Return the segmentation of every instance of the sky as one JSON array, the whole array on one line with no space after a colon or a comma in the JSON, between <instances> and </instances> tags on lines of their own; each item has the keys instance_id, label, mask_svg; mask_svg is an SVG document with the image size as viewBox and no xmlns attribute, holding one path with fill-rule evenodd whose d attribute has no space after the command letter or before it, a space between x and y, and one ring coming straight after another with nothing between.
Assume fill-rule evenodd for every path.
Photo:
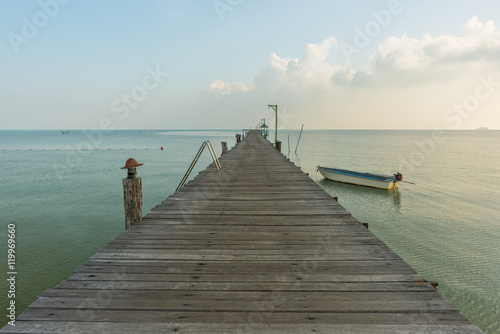
<instances>
[{"instance_id":1,"label":"sky","mask_svg":"<svg viewBox=\"0 0 500 334\"><path fill-rule=\"evenodd\" d=\"M474 129L481 127L500 130L500 2L496 0L418 0L134 0L0 0L0 129L237 129L254 127L263 119L274 125L275 112L267 105L278 105L278 124L283 129L334 129Z\"/></svg>"}]
</instances>

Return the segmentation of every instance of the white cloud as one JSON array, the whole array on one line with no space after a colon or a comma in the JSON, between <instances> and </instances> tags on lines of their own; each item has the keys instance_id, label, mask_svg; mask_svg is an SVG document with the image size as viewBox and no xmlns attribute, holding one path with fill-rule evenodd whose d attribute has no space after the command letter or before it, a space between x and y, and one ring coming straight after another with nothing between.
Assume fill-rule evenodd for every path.
<instances>
[{"instance_id":1,"label":"white cloud","mask_svg":"<svg viewBox=\"0 0 500 334\"><path fill-rule=\"evenodd\" d=\"M327 58L333 47L337 45L336 39L331 37L326 39L318 44L306 44L305 52L301 58L290 58L280 57L274 52L270 54L268 67L264 68L261 72L254 80L253 88L251 89L245 84L241 82L226 83L220 80L215 80L201 89L202 93L206 95L214 95L220 98L227 95L237 92L265 91L274 92L277 90L293 92L314 89L326 89L331 86L331 77L338 71L346 67L328 63Z\"/></svg>"},{"instance_id":2,"label":"white cloud","mask_svg":"<svg viewBox=\"0 0 500 334\"><path fill-rule=\"evenodd\" d=\"M278 70L285 71L286 72L290 65L290 68L296 67L298 64L298 59L296 58L281 58L274 52L270 54L270 66Z\"/></svg>"},{"instance_id":3,"label":"white cloud","mask_svg":"<svg viewBox=\"0 0 500 334\"><path fill-rule=\"evenodd\" d=\"M257 89L264 89L274 92L278 90L287 91L290 93L301 92L303 93L312 90L321 90L328 89L331 85L331 77L338 71L344 68L343 66L332 64L328 62L328 57L333 47L337 45L336 38L330 37L317 44L307 44L304 53L301 58L281 58L275 53L270 53L269 67L261 71L260 75L257 76L254 83Z\"/></svg>"},{"instance_id":4,"label":"white cloud","mask_svg":"<svg viewBox=\"0 0 500 334\"><path fill-rule=\"evenodd\" d=\"M310 128L444 128L450 124L443 124L443 113L452 106L474 92L479 76L487 77L491 73L500 72L500 32L492 21L481 23L477 17L472 17L462 28L457 35L425 35L417 39L405 35L388 37L370 57L362 68L356 68L349 64L339 64L331 61L330 53L341 52L335 38L330 37L317 44L307 44L301 57L281 57L276 53L271 53L267 64L254 79L252 85L239 82L228 83L217 80L204 87L201 92L222 98L231 95L231 99L218 99L216 104L210 105L214 112L223 109L234 111L226 117L234 117L235 121L251 121L255 118L268 117L266 104L278 104L296 116L286 127L299 128L302 123L307 122ZM476 117L489 118L498 122L498 117L493 116L495 105L500 98L500 90L487 101L481 101L481 107L464 122L464 127ZM256 117L255 111L262 109L264 113Z\"/></svg>"},{"instance_id":5,"label":"white cloud","mask_svg":"<svg viewBox=\"0 0 500 334\"><path fill-rule=\"evenodd\" d=\"M240 82L227 83L220 80L215 80L201 89L201 92L205 95L212 95L221 98L225 95L228 95L237 92L245 92L249 90L249 89L244 83Z\"/></svg>"},{"instance_id":6,"label":"white cloud","mask_svg":"<svg viewBox=\"0 0 500 334\"><path fill-rule=\"evenodd\" d=\"M381 44L376 52L371 55L367 70L362 70L363 74L374 76L375 82L386 82L399 76L400 80L396 80L397 84L405 83L409 84L427 82L433 82L437 80L454 80L457 75L467 75L467 71L476 74L481 71L489 72L500 69L500 32L492 20L482 24L474 15L462 28L459 36L449 35L441 35L434 37L428 34L424 35L421 39L411 38L405 35L398 37L391 37Z\"/></svg>"}]
</instances>

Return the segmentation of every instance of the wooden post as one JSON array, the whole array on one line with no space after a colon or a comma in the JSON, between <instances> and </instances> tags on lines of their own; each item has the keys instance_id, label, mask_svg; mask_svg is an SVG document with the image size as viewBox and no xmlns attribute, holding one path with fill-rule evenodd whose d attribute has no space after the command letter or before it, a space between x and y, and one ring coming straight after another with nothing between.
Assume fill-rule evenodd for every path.
<instances>
[{"instance_id":1,"label":"wooden post","mask_svg":"<svg viewBox=\"0 0 500 334\"><path fill-rule=\"evenodd\" d=\"M227 142L221 142L222 147L222 151L221 155L227 153L228 149L227 144Z\"/></svg>"},{"instance_id":2,"label":"wooden post","mask_svg":"<svg viewBox=\"0 0 500 334\"><path fill-rule=\"evenodd\" d=\"M143 164L138 164L136 160L130 158L122 169L128 168L127 178L123 179L124 199L125 221L125 225L126 229L127 229L134 224L142 221L142 180L139 176L137 178L136 167L140 166Z\"/></svg>"},{"instance_id":3,"label":"wooden post","mask_svg":"<svg viewBox=\"0 0 500 334\"><path fill-rule=\"evenodd\" d=\"M281 151L281 141L276 141L276 148L280 153Z\"/></svg>"},{"instance_id":4,"label":"wooden post","mask_svg":"<svg viewBox=\"0 0 500 334\"><path fill-rule=\"evenodd\" d=\"M298 141L296 147L295 152L296 154L297 150L300 140L304 125L303 123L299 136Z\"/></svg>"}]
</instances>

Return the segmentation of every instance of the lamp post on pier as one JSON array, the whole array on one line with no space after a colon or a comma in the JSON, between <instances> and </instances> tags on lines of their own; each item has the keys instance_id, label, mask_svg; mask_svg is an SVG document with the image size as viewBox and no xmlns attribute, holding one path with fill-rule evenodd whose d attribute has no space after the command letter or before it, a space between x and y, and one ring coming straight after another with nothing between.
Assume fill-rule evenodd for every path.
<instances>
[{"instance_id":1,"label":"lamp post on pier","mask_svg":"<svg viewBox=\"0 0 500 334\"><path fill-rule=\"evenodd\" d=\"M276 118L275 127L275 148L278 148L277 141L277 135L278 117L278 105L268 105L268 108L275 110L275 120Z\"/></svg>"}]
</instances>

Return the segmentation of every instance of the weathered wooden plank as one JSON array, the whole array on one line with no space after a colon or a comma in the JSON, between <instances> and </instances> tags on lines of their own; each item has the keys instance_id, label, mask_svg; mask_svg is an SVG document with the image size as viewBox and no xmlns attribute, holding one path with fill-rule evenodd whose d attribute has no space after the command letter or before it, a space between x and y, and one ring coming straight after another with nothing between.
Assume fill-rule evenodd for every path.
<instances>
[{"instance_id":1,"label":"weathered wooden plank","mask_svg":"<svg viewBox=\"0 0 500 334\"><path fill-rule=\"evenodd\" d=\"M254 256L263 256L256 260L272 259L278 257L288 257L294 259L302 259L306 258L320 259L326 256L328 261L330 255L342 257L346 256L350 259L366 260L370 254L378 258L387 254L389 258L394 258L393 253L388 247L380 243L378 244L363 244L329 245L325 245L316 248L312 247L308 247L299 254L295 250L291 249L276 248L271 250L251 249L231 249L230 246L224 249L214 249L207 247L195 250L191 249L159 249L143 248L133 249L115 248L107 247L99 251L100 254L117 254L125 256L132 255L149 256L160 259L166 258L170 255L175 256L191 256L208 255L212 256L225 255L239 256L249 259ZM323 256L317 254L323 250Z\"/></svg>"},{"instance_id":2,"label":"weathered wooden plank","mask_svg":"<svg viewBox=\"0 0 500 334\"><path fill-rule=\"evenodd\" d=\"M270 247L280 248L284 247L288 248L292 248L296 247L297 249L311 247L317 248L319 246L337 244L381 244L380 240L369 234L362 234L356 235L342 234L340 235L332 235L328 237L320 238L313 237L311 238L302 238L298 240L294 240L284 237L273 240L264 240L255 238L249 242L248 239L244 240L234 239L225 239L207 240L207 238L200 239L200 244L193 244L193 238L185 239L173 239L166 235L162 238L151 238L143 239L137 234L135 240L133 237L117 239L109 244L107 248L143 248L143 246L152 246L156 248L162 247L167 248L175 247L182 248L199 248L200 246L209 244L214 247L224 245L233 245L236 247L255 249L266 249Z\"/></svg>"},{"instance_id":3,"label":"weathered wooden plank","mask_svg":"<svg viewBox=\"0 0 500 334\"><path fill-rule=\"evenodd\" d=\"M389 266L379 261L372 261L364 264L362 261L350 262L340 261L336 262L328 261L329 262L301 263L279 262L261 262L257 263L248 261L243 264L230 262L225 262L209 261L205 262L193 261L188 262L180 261L165 261L161 263L156 262L151 264L143 263L143 261L128 261L116 261L112 262L94 261L76 269L74 273L113 273L117 272L124 273L139 273L143 274L154 273L158 274L196 272L207 274L217 274L224 275L245 274L266 273L267 275L280 274L287 272L320 272L324 274L334 274L340 272L347 274L363 275L381 273L415 273L414 270L402 261L393 265Z\"/></svg>"},{"instance_id":4,"label":"weathered wooden plank","mask_svg":"<svg viewBox=\"0 0 500 334\"><path fill-rule=\"evenodd\" d=\"M109 331L115 333L142 333L146 332L163 333L235 333L269 333L273 334L282 333L303 333L309 331L313 327L315 332L322 333L368 333L379 334L422 333L481 333L475 326L468 324L429 324L423 328L422 324L322 324L316 324L312 326L308 324L288 324L264 323L228 323L224 324L212 323L181 323L177 322L161 323L132 323L88 322L84 323L78 322L60 322L37 321L33 322L21 322L16 327L5 333L64 333L103 333Z\"/></svg>"},{"instance_id":5,"label":"weathered wooden plank","mask_svg":"<svg viewBox=\"0 0 500 334\"><path fill-rule=\"evenodd\" d=\"M201 235L205 236L208 234L224 236L230 237L237 234L245 233L245 237L275 234L276 237L283 236L292 236L296 237L301 236L318 237L325 236L324 240L334 240L335 237L352 238L356 238L356 236L368 238L373 235L362 229L360 224L360 232L366 233L356 233L352 227L348 228L344 228L344 226L324 227L323 232L320 227L303 225L288 229L286 226L271 226L257 227L249 225L219 225L215 224L213 225L198 226L194 225L177 225L164 227L162 226L149 226L143 230L137 229L131 231L131 235L144 234L166 234L180 236L188 236ZM327 239L326 236L331 236ZM322 240L316 240L319 242Z\"/></svg>"},{"instance_id":6,"label":"weathered wooden plank","mask_svg":"<svg viewBox=\"0 0 500 334\"><path fill-rule=\"evenodd\" d=\"M361 281L357 282L314 282L310 283L297 280L293 283L287 282L243 282L184 282L156 281L90 280L83 282L79 280L65 280L55 287L61 289L122 290L136 289L145 290L150 290L191 291L269 291L273 292L286 291L299 291L303 292L314 291L393 291L409 292L430 291L435 292L435 290L429 283L419 282L402 282L398 281L372 282Z\"/></svg>"},{"instance_id":7,"label":"weathered wooden plank","mask_svg":"<svg viewBox=\"0 0 500 334\"><path fill-rule=\"evenodd\" d=\"M376 254L365 250L361 253L355 254L345 253L342 249L337 253L332 252L328 255L317 255L313 254L307 255L283 254L267 255L253 254L244 256L239 253L230 253L214 254L204 248L200 253L192 254L185 252L174 254L167 252L162 253L158 252L153 253L115 252L104 253L100 252L94 255L92 259L137 259L146 260L150 259L173 260L192 260L217 261L221 260L244 261L254 261L258 260L265 261L295 260L300 261L325 261L335 259L345 261L355 261L361 258L369 260L377 260L386 261L394 259L398 259L398 256L390 252Z\"/></svg>"},{"instance_id":8,"label":"weathered wooden plank","mask_svg":"<svg viewBox=\"0 0 500 334\"><path fill-rule=\"evenodd\" d=\"M317 251L320 246L312 242L297 244L288 244L283 241L270 242L263 244L257 241L251 243L245 242L237 243L233 241L223 240L226 242L220 243L218 241L211 243L206 240L201 240L197 245L193 245L192 240L172 240L176 242L170 242L166 240L151 239L149 240L140 240L132 244L125 242L114 242L106 247L108 249L168 249L174 250L185 249L193 249L197 250L201 247L210 248L214 250L224 250L228 249L235 250L258 250L262 251L280 249L300 252L313 251ZM364 239L360 237L351 237L347 238L332 238L331 242L337 245L354 245L352 244L372 245L381 244L379 240L368 237Z\"/></svg>"},{"instance_id":9,"label":"weathered wooden plank","mask_svg":"<svg viewBox=\"0 0 500 334\"><path fill-rule=\"evenodd\" d=\"M171 235L176 238L183 237L205 237L209 234L227 238L240 236L239 239L243 240L251 238L256 238L273 240L273 237L288 236L291 242L294 238L306 237L309 238L333 237L340 234L347 235L355 235L356 233L370 235L371 233L360 224L356 224L359 226L345 226L341 225L326 227L322 234L320 230L300 231L294 231L291 228L288 232L281 226L276 227L273 232L266 231L266 229L259 227L252 228L247 226L243 226L237 230L230 228L225 228L221 231L220 229L213 232L209 230L212 228L216 230L217 226L210 226L196 230L189 231L188 227L183 230L169 233L169 228L164 229L160 226L141 229L132 229L124 236L118 237L125 240L128 235L136 236L141 235L155 235L159 236L166 235ZM270 225L269 229L274 229Z\"/></svg>"},{"instance_id":10,"label":"weathered wooden plank","mask_svg":"<svg viewBox=\"0 0 500 334\"><path fill-rule=\"evenodd\" d=\"M364 275L358 274L327 274L303 272L287 272L279 274L274 274L256 273L253 275L242 275L235 274L231 275L211 274L206 274L195 272L188 274L145 274L123 273L118 272L112 273L76 273L70 276L69 280L92 281L92 280L103 281L110 280L117 281L121 280L126 281L189 282L246 282L250 280L256 283L284 283L303 282L308 283L319 282L323 283L344 282L350 283L355 282L415 282L422 279L416 274L408 273L386 274L368 274Z\"/></svg>"},{"instance_id":11,"label":"weathered wooden plank","mask_svg":"<svg viewBox=\"0 0 500 334\"><path fill-rule=\"evenodd\" d=\"M186 208L175 208L171 210L156 210L155 213L160 214L181 215L201 213L205 215L211 214L212 215L247 215L266 216L270 215L285 216L301 214L317 215L340 214L346 214L348 211L341 207L335 208L324 208L320 209L308 208L301 209L293 208L272 210L274 209L264 209L257 212L246 209L238 210L228 210L213 208L214 209L206 208L190 208L190 210L188 205Z\"/></svg>"},{"instance_id":12,"label":"weathered wooden plank","mask_svg":"<svg viewBox=\"0 0 500 334\"><path fill-rule=\"evenodd\" d=\"M218 270L225 271L234 269L235 270L254 272L253 267L264 273L272 271L277 271L279 272L291 269L298 270L312 269L319 272L331 270L349 270L365 270L372 272L371 270L376 270L385 271L413 269L405 262L401 259L388 262L374 261L314 261L314 263L295 261L265 262L263 261L246 261L242 263L235 261L168 261L155 259L146 261L129 259L125 260L100 260L92 259L85 265L78 268L95 267L99 267L103 270L117 266L126 268L157 267L166 268L170 267L199 269L208 270Z\"/></svg>"},{"instance_id":13,"label":"weathered wooden plank","mask_svg":"<svg viewBox=\"0 0 500 334\"><path fill-rule=\"evenodd\" d=\"M257 308L263 312L271 312L277 309L286 312L300 312L304 310L311 312L353 313L358 312L372 312L377 313L381 312L392 313L419 312L425 308L427 312L455 312L456 308L448 302L442 299L432 300L405 300L401 301L387 300L370 301L362 300L349 301L339 300L288 300L284 299L275 301L269 299L256 301L242 300L237 301L220 299L210 300L189 298L190 293L186 293L184 298L178 299L152 299L147 295L142 297L136 296L131 304L130 300L118 298L121 294L109 292L106 299L103 292L100 297L96 294L93 298L81 298L75 297L69 298L47 297L39 296L30 308L55 309L77 309L85 305L94 310L126 310L135 311L139 310L166 311L195 311L200 312L208 310L219 312L250 312Z\"/></svg>"},{"instance_id":14,"label":"weathered wooden plank","mask_svg":"<svg viewBox=\"0 0 500 334\"><path fill-rule=\"evenodd\" d=\"M355 302L364 303L368 301L380 302L409 301L443 301L442 297L432 291L402 293L399 291L377 292L355 292L351 291L341 292L332 292L273 291L168 291L146 290L126 290L119 293L109 292L108 299L121 300L141 300L160 303L166 301L177 303L194 301L215 302L222 300L227 301L244 301L248 302L259 301L274 301L278 303L297 301L317 302L317 304L335 302L344 302L348 301ZM59 300L70 295L74 298L86 299L84 298L96 299L101 297L102 291L98 290L80 289L48 289L39 296ZM72 307L65 302L63 307ZM107 302L105 307L110 306ZM134 307L134 305L129 305L129 307ZM283 306L280 310L284 310Z\"/></svg>"},{"instance_id":15,"label":"weathered wooden plank","mask_svg":"<svg viewBox=\"0 0 500 334\"><path fill-rule=\"evenodd\" d=\"M129 310L97 310L81 308L80 312L70 309L29 309L17 319L27 321L88 321L92 322L99 321L105 322L144 323L167 323L176 322L188 324L192 323L213 324L248 324L252 325L272 323L277 324L311 324L313 329L315 324L362 324L366 325L381 324L397 324L406 325L410 324L419 325L421 330L425 330L425 326L432 325L459 324L471 324L456 312L447 313L443 312L421 312L407 313L364 312L350 313L324 312L310 312L306 310L299 312L268 312L260 310L258 306L251 312L211 312L203 311L199 312L177 311L167 312L163 311Z\"/></svg>"},{"instance_id":16,"label":"weathered wooden plank","mask_svg":"<svg viewBox=\"0 0 500 334\"><path fill-rule=\"evenodd\" d=\"M151 213L141 223L133 225L131 229L137 229L143 226L149 226L145 229L149 229L151 225L158 225L163 226L174 225L227 225L268 226L285 226L289 227L298 226L324 226L343 225L362 224L348 214L343 214L323 216L319 215L311 216L306 220L300 215L295 215L286 217L280 216L254 216L253 220L249 220L247 216L235 216L227 215L215 217L212 215L206 215L202 214L196 215L182 215L160 214Z\"/></svg>"}]
</instances>

